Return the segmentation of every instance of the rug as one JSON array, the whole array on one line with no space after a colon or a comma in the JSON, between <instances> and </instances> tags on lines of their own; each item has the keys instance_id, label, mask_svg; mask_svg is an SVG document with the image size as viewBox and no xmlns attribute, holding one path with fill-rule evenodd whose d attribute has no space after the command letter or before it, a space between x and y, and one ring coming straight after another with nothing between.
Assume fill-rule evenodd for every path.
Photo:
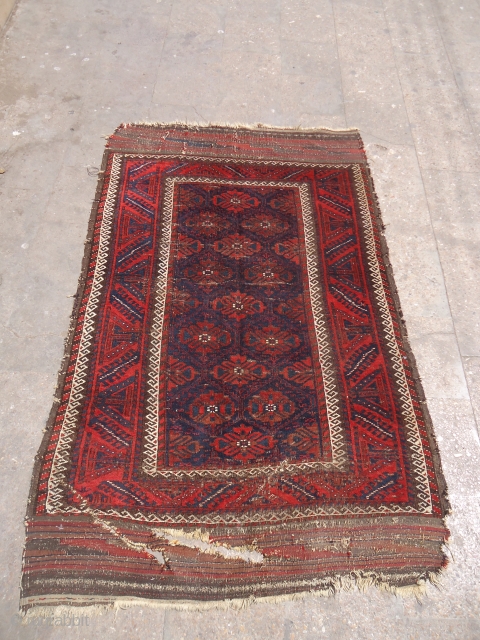
<instances>
[{"instance_id":1,"label":"rug","mask_svg":"<svg viewBox=\"0 0 480 640\"><path fill-rule=\"evenodd\" d=\"M187 607L242 605L257 599L276 600L310 592L330 595L340 589L373 584L392 591L417 591L429 581L435 581L446 564L443 546L448 534L444 521L448 508L437 448L396 295L378 208L360 136L357 131L311 131L171 125L122 125L108 140L88 234L85 257L63 367L45 438L37 457L28 508L21 599L21 611L41 615L58 606L104 608L134 604Z\"/></svg>"}]
</instances>

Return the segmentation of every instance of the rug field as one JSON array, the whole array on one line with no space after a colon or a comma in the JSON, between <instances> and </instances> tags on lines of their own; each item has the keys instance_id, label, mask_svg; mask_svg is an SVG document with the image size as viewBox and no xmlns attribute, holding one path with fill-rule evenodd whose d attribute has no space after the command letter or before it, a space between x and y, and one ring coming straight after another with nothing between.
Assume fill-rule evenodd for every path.
<instances>
[{"instance_id":1,"label":"rug field","mask_svg":"<svg viewBox=\"0 0 480 640\"><path fill-rule=\"evenodd\" d=\"M358 131L310 131L174 125L122 125L108 140L88 234L84 263L59 383L45 438L36 461L27 515L21 608L28 615L51 615L52 606L105 608L133 604L186 608L237 605L261 598L275 600L311 592L330 595L339 589L373 584L392 591L418 591L428 581L434 582L446 564L443 546L449 535L443 519L448 512L445 486L427 408L405 332L365 153Z\"/></svg>"}]
</instances>

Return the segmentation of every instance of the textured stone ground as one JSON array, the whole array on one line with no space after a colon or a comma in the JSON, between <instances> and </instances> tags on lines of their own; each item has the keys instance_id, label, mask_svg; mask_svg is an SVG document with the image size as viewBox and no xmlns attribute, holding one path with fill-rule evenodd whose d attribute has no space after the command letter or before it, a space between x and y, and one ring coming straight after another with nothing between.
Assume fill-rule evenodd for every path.
<instances>
[{"instance_id":1,"label":"textured stone ground","mask_svg":"<svg viewBox=\"0 0 480 640\"><path fill-rule=\"evenodd\" d=\"M0 397L1 432L0 551L1 589L0 639L74 638L187 640L232 638L270 640L353 639L480 638L479 468L480 450L476 421L480 419L480 206L479 202L480 66L480 3L474 0L117 0L21 0L3 35L0 51L0 165L6 172L0 175ZM16 616L23 540L23 520L33 460L50 406L80 268L86 229L105 137L122 121L173 121L359 127L365 141L387 230L387 237L403 309L439 441L454 512L450 519L452 560L440 590L431 587L421 603L372 590L277 604L258 604L242 611L177 612L152 609L131 609L89 620L90 626L72 629L20 625Z\"/></svg>"}]
</instances>

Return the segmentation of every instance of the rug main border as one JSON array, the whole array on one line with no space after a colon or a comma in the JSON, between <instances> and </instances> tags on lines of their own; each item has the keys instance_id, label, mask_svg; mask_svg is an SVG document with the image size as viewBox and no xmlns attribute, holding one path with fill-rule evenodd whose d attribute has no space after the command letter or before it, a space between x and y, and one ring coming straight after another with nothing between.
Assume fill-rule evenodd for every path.
<instances>
[{"instance_id":1,"label":"rug main border","mask_svg":"<svg viewBox=\"0 0 480 640\"><path fill-rule=\"evenodd\" d=\"M97 188L89 222L82 268L67 338L65 342L65 353L62 368L59 373L57 387L54 401L43 440L36 457L28 503L27 517L34 517L35 501L41 464L49 443L52 428L54 424L61 391L68 372L69 358L73 347L75 326L81 313L81 303L85 288L94 240L98 208L105 193L105 188L103 176L114 150L108 146L104 153ZM402 346L407 354L408 361L413 373L415 388L422 406L422 413L425 423L426 431L433 459L440 496L440 503L443 519L450 511L445 481L443 475L438 448L414 356L409 343L390 261L385 236L380 232L378 238L385 267L385 272L395 309L402 321L398 328L402 339ZM363 153L363 145L359 134L351 131L335 131L317 130L297 132L283 128L253 129L239 127L237 131L273 134L284 133L288 136L305 138L323 136L352 136L356 138ZM372 210L380 229L384 229L369 167L364 155L364 161L360 163L367 179L372 201ZM182 124L181 129L185 131L225 130L231 132L233 127L189 127ZM331 593L342 587L342 578L338 576L330 581L327 591ZM379 576L364 579L389 589L388 583ZM139 156L138 150L125 148L119 153ZM203 608L207 603L193 603L179 608ZM171 129L173 125L152 125L152 129ZM362 583L362 575L352 576L353 582ZM429 580L435 581L436 571L425 577ZM24 602L25 609L40 603ZM298 593L272 598L298 597ZM116 596L112 596L112 602L126 600ZM167 601L161 603L155 602L156 606L169 606ZM404 586L391 586L392 590L404 588ZM129 125L123 125L116 132L126 129ZM235 158L238 161L249 161L245 158ZM349 580L344 577L344 589ZM84 603L86 596L83 601L77 600L76 605ZM145 604L144 599L139 599L139 604ZM333 164L330 160L321 164ZM179 606L178 601L170 606ZM293 160L287 164L298 164ZM307 161L306 165L313 164ZM266 597L257 599L270 599Z\"/></svg>"},{"instance_id":2,"label":"rug main border","mask_svg":"<svg viewBox=\"0 0 480 640\"><path fill-rule=\"evenodd\" d=\"M399 387L403 389L401 399L407 431L411 434L409 439L411 450L416 451L411 439L415 440L415 446L421 449L422 453L420 462L413 454L411 464L416 470L415 476L418 482L424 482L423 494L430 495L425 458L418 422L412 403L411 395L394 328L395 321L388 304L388 289L385 289L381 276L381 269L375 244L376 235L364 182L364 176L357 164L334 165L319 163L305 163L305 166L317 166L349 168L353 172L359 211L363 219L366 250L370 271L376 273L372 280L377 282L376 304L384 311L380 313L385 332L390 336L388 342L392 363L396 363L395 373ZM305 518L324 516L400 513L429 513L430 502L424 500L423 508L379 505L365 508L348 505L342 508L332 507L327 508L317 507L299 511L294 509L288 518L289 509L282 510L283 516L267 515L262 512L255 516L234 514L236 516L190 516L160 517L146 516L126 510L119 511L112 509L105 511L92 509L92 513L98 516L123 517L150 523L191 524L236 523L240 521L253 524L264 515L271 521L281 522L300 517ZM144 155L115 153L112 157L110 180L103 186L107 194L99 226L100 244L103 243L105 256L101 254L96 258L95 272L99 264L105 265L109 249L110 233L107 228L118 196L117 184L123 157L155 158L164 157L161 153L149 156ZM62 507L61 500L61 492L65 490L65 482L55 479L56 474L52 470L49 481L47 512L80 513L74 506ZM85 323L90 322L94 327L95 309L89 310L93 290L97 291L97 300L100 295L102 282L95 286L94 279L85 312ZM60 459L67 458L70 453L68 429L64 425L59 432L62 439L68 442L63 445L65 452L59 454ZM196 155L191 161L204 161L215 162L217 158L204 158ZM63 422L67 421L67 414L75 411L75 407L70 407L70 401ZM69 392L70 398L81 395L72 388ZM80 350L86 329L84 324L81 333ZM89 356L79 351L75 359ZM184 473L188 477L195 477L199 472ZM59 441L56 446L56 453L61 445ZM264 164L276 164L264 160ZM73 434L74 424L70 430Z\"/></svg>"}]
</instances>

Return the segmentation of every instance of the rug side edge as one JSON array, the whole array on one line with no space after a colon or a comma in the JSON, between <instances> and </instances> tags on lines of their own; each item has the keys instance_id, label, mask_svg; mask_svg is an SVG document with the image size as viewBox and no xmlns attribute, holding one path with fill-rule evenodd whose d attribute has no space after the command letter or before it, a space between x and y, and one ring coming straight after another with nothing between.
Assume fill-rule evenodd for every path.
<instances>
[{"instance_id":1,"label":"rug side edge","mask_svg":"<svg viewBox=\"0 0 480 640\"><path fill-rule=\"evenodd\" d=\"M442 519L447 532L446 519L452 512L451 506L448 495L448 490L442 465L439 447L432 419L428 408L428 404L414 353L409 340L407 325L402 309L400 297L396 283L385 231L385 225L383 221L379 199L375 189L373 177L370 165L367 161L363 169L367 177L369 189L372 197L374 218L378 227L378 236L387 279L395 308L400 320L399 327L403 347L406 353L409 365L412 371L415 388L422 407L422 413L425 423L428 440L434 463L434 467L439 489L442 512Z\"/></svg>"}]
</instances>

